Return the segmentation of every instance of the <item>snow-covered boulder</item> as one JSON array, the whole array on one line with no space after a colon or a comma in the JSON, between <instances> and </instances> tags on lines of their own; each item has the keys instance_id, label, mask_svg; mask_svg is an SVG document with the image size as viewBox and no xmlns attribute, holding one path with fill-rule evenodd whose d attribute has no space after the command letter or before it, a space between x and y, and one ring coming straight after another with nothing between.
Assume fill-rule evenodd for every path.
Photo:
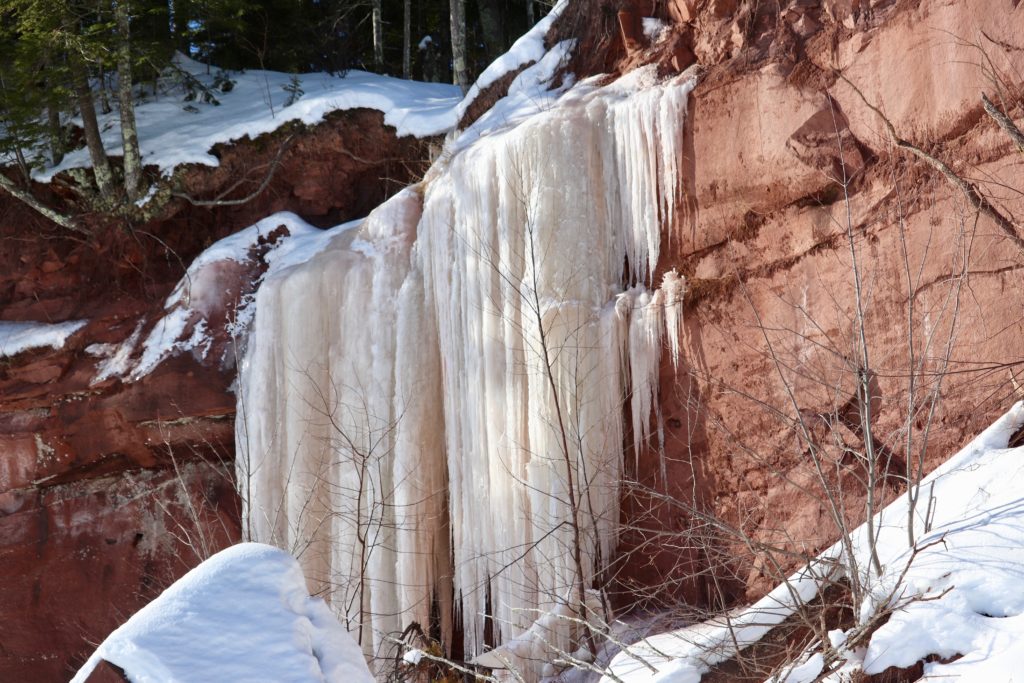
<instances>
[{"instance_id":1,"label":"snow-covered boulder","mask_svg":"<svg viewBox=\"0 0 1024 683\"><path fill-rule=\"evenodd\" d=\"M268 545L245 542L220 552L189 572L107 637L74 678L71 683L84 683L103 659L121 668L133 683L162 683L198 681L250 681L346 683L372 683L373 679L357 645L322 600L309 596L304 577L296 560L286 552Z\"/></svg>"}]
</instances>

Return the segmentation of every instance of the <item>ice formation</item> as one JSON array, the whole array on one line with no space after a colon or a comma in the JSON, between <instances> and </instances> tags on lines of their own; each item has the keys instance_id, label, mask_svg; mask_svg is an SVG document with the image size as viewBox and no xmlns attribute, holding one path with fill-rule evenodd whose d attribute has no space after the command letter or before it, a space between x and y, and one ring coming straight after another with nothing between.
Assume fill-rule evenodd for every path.
<instances>
[{"instance_id":1,"label":"ice formation","mask_svg":"<svg viewBox=\"0 0 1024 683\"><path fill-rule=\"evenodd\" d=\"M544 613L556 614L577 601L578 586L588 586L615 546L626 412L630 416L635 448L649 435L662 345L678 359L684 279L666 273L660 289L651 290L663 234L671 234L681 185L678 165L690 79L657 82L653 70L641 70L603 87L586 81L566 92L556 106L461 145L456 139L420 186L402 192L370 215L358 231L340 234L310 261L267 277L256 296L256 320L241 369L237 431L240 483L252 537L290 549L369 656L391 655L394 639L411 620L430 625L432 613L440 614L442 636L450 641L453 613L461 618L467 655L521 635ZM580 562L574 561L575 530L579 530Z\"/></svg>"}]
</instances>

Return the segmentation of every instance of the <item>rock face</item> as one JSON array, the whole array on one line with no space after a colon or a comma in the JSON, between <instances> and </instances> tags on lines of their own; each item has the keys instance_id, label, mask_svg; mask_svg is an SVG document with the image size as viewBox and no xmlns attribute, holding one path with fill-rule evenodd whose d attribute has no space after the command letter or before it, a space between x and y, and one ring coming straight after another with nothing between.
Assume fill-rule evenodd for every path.
<instances>
[{"instance_id":1,"label":"rock face","mask_svg":"<svg viewBox=\"0 0 1024 683\"><path fill-rule=\"evenodd\" d=\"M39 349L0 359L0 565L4 566L0 594L0 680L66 681L104 636L202 559L240 538L239 503L234 487L234 372L230 341L219 324L210 352L185 353L166 360L138 381L100 378L98 364L131 335L146 336L164 313L164 301L192 259L210 243L278 210L291 209L315 224L328 225L358 217L425 168L429 143L411 138L397 139L377 111L359 110L338 114L293 138L269 187L252 202L238 206L199 208L177 199L147 226L94 225L91 240L70 239L4 195L0 200L0 321L88 320L59 350ZM196 199L215 196L249 172L276 156L285 135L278 134L220 149L221 167L189 169L184 175L185 191ZM225 322L263 267L256 251L248 264L228 263L215 272L222 300L207 305L210 321Z\"/></svg>"},{"instance_id":2,"label":"rock face","mask_svg":"<svg viewBox=\"0 0 1024 683\"><path fill-rule=\"evenodd\" d=\"M879 505L904 490L907 472L929 471L1019 396L1023 291L1018 275L1023 255L999 226L930 164L894 142L889 130L966 179L1024 234L1021 155L981 107L983 91L1021 127L1024 11L1011 1L793 0L785 4L674 0L628 7L582 3L557 25L555 38L579 37L575 67L581 76L654 62L667 74L699 64L681 157L688 171L683 220L669 227L659 272L677 268L688 280L682 365L676 369L664 353L660 390L662 443L626 460L633 484L624 503L620 553L610 572L619 606L676 600L713 606L763 594L781 572L836 539L838 521L853 526L863 519L869 489ZM94 384L96 359L84 351L93 343L120 343L137 328L150 328L184 265L208 243L276 210L290 209L323 226L367 212L387 191L384 160L428 158L424 144L389 138L376 114L357 111L297 138L272 186L251 205L199 211L178 203L151 225L129 232L104 228L89 245L62 238L16 203L0 203L0 320L91 320L60 352L30 352L0 362L0 566L0 680L62 680L102 636L204 554L238 537L237 504L231 492L231 369L184 354L132 385L113 380ZM222 168L187 176L189 193L213 197L246 168L276 155L274 140L222 150ZM639 28L648 15L668 24L656 40ZM862 481L872 471L880 479L872 489ZM862 429L867 406L873 433Z\"/></svg>"},{"instance_id":3,"label":"rock face","mask_svg":"<svg viewBox=\"0 0 1024 683\"><path fill-rule=\"evenodd\" d=\"M654 59L665 65L685 46L701 65L700 82L692 94L688 143L681 153L689 170L685 220L673 230L671 254L662 257L661 269L677 268L688 277L684 353L687 366L676 372L666 360L660 388L665 439L663 455L654 447L640 459L635 509L643 520L627 530L622 577L626 586L672 584L693 601L726 602L763 595L799 559L786 553L816 553L839 534L831 496L849 525L864 521L869 470L876 474L875 508L905 489L906 472L929 471L1020 397L1022 254L1004 227L978 212L968 196L907 146L917 147L969 182L1024 236L1024 185L1020 178L1021 153L981 107L984 92L1021 126L1024 13L1012 2L791 2L778 9L727 2L689 3L681 0L658 8L661 18L674 22L661 43L621 49L620 66ZM873 434L864 434L861 410L868 403ZM871 401L857 400L862 375ZM665 462L668 484L657 475Z\"/></svg>"}]
</instances>

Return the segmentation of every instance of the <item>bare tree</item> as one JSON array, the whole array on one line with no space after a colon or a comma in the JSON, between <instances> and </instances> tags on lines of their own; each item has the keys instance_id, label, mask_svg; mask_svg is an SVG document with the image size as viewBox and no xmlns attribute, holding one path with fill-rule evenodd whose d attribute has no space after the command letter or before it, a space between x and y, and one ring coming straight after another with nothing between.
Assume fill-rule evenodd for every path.
<instances>
[{"instance_id":1,"label":"bare tree","mask_svg":"<svg viewBox=\"0 0 1024 683\"><path fill-rule=\"evenodd\" d=\"M408 79L412 78L411 63L411 15L412 13L411 0L403 0L403 78Z\"/></svg>"},{"instance_id":2,"label":"bare tree","mask_svg":"<svg viewBox=\"0 0 1024 683\"><path fill-rule=\"evenodd\" d=\"M379 70L383 68L384 59L383 54L384 47L383 44L383 17L382 0L371 0L372 16L372 31L374 58L374 65Z\"/></svg>"}]
</instances>

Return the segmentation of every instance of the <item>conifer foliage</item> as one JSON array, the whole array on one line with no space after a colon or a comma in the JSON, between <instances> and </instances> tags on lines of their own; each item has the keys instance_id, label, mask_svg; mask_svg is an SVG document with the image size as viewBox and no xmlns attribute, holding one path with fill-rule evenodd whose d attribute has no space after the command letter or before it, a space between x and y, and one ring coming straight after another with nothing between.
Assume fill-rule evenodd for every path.
<instances>
[{"instance_id":1,"label":"conifer foliage","mask_svg":"<svg viewBox=\"0 0 1024 683\"><path fill-rule=\"evenodd\" d=\"M142 98L158 95L158 78L174 71L172 59L176 51L207 64L229 90L233 70L264 69L298 74L319 71L342 75L354 68L425 80L456 82L464 86L548 8L535 0L113 0L0 0L0 190L18 197L60 224L62 218L33 198L31 168L59 163L67 150L87 147L93 168L74 177L82 208L93 213L124 215L149 189L139 150L133 106ZM110 159L101 139L97 116L117 109L123 152L119 158ZM193 99L217 98L215 93L192 83Z\"/></svg>"}]
</instances>

